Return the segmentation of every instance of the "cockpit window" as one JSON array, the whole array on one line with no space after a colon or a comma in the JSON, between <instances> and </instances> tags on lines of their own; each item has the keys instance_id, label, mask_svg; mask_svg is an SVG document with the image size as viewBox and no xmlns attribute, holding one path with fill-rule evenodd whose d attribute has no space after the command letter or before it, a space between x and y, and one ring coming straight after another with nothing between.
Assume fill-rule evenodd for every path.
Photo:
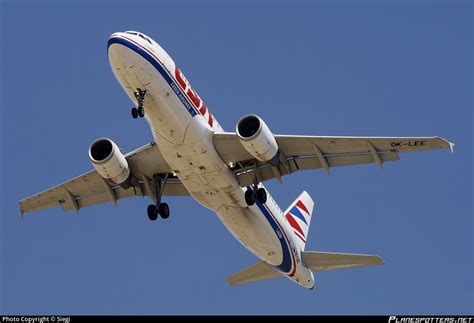
<instances>
[{"instance_id":1,"label":"cockpit window","mask_svg":"<svg viewBox=\"0 0 474 323\"><path fill-rule=\"evenodd\" d=\"M152 44L150 40L146 37L143 35L139 33L138 36L145 40L149 43Z\"/></svg>"},{"instance_id":2,"label":"cockpit window","mask_svg":"<svg viewBox=\"0 0 474 323\"><path fill-rule=\"evenodd\" d=\"M125 33L138 36L145 40L152 45L153 45L152 41L142 34L134 31L125 31Z\"/></svg>"}]
</instances>

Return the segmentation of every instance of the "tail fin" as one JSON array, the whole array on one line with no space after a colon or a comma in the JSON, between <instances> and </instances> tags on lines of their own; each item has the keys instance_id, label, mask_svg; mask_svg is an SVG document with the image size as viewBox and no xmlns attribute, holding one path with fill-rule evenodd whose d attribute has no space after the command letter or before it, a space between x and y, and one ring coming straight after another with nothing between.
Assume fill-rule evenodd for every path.
<instances>
[{"instance_id":1,"label":"tail fin","mask_svg":"<svg viewBox=\"0 0 474 323\"><path fill-rule=\"evenodd\" d=\"M285 218L289 223L293 230L294 234L298 237L297 241L299 241L302 250L304 250L308 233L310 223L314 206L314 202L310 196L306 191L303 191L284 213Z\"/></svg>"}]
</instances>

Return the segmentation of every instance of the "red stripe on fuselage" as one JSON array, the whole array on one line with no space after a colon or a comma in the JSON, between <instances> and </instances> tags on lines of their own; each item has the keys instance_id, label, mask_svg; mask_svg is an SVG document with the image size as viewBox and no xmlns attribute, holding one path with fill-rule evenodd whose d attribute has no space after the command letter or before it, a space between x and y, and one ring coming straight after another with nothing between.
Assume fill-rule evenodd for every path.
<instances>
[{"instance_id":1,"label":"red stripe on fuselage","mask_svg":"<svg viewBox=\"0 0 474 323\"><path fill-rule=\"evenodd\" d=\"M209 112L209 116L208 123L211 128L213 127L213 117L211 112Z\"/></svg>"},{"instance_id":2,"label":"red stripe on fuselage","mask_svg":"<svg viewBox=\"0 0 474 323\"><path fill-rule=\"evenodd\" d=\"M183 78L183 77L179 68L175 65L175 75L178 82L178 83L183 91L187 90L186 89L186 83Z\"/></svg>"},{"instance_id":3,"label":"red stripe on fuselage","mask_svg":"<svg viewBox=\"0 0 474 323\"><path fill-rule=\"evenodd\" d=\"M206 105L203 104L200 109L199 112L204 116L207 110L207 109Z\"/></svg>"},{"instance_id":4,"label":"red stripe on fuselage","mask_svg":"<svg viewBox=\"0 0 474 323\"><path fill-rule=\"evenodd\" d=\"M149 50L143 46L131 39L125 36L119 36L126 39L131 42L135 44L139 47L144 50L157 60L164 68L167 71L169 75L181 88L182 86L178 80L172 74L160 60L160 59ZM195 104L194 100L192 100L186 92L184 88L182 92L191 103L191 105L195 106L196 110L197 109L200 107L196 107Z\"/></svg>"}]
</instances>

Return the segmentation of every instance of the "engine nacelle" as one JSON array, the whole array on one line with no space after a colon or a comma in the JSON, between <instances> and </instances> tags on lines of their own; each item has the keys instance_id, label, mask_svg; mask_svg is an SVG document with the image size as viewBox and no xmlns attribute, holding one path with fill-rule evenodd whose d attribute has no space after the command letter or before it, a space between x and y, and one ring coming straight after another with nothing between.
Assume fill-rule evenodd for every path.
<instances>
[{"instance_id":1,"label":"engine nacelle","mask_svg":"<svg viewBox=\"0 0 474 323\"><path fill-rule=\"evenodd\" d=\"M130 175L130 169L127 160L118 147L113 141L107 138L101 138L96 140L90 145L89 152L89 157L98 173L112 185L123 185L127 186Z\"/></svg>"},{"instance_id":2,"label":"engine nacelle","mask_svg":"<svg viewBox=\"0 0 474 323\"><path fill-rule=\"evenodd\" d=\"M278 154L278 145L272 133L264 121L256 115L246 115L239 120L236 127L236 132L244 148L254 157L258 160L263 162L270 161Z\"/></svg>"}]
</instances>

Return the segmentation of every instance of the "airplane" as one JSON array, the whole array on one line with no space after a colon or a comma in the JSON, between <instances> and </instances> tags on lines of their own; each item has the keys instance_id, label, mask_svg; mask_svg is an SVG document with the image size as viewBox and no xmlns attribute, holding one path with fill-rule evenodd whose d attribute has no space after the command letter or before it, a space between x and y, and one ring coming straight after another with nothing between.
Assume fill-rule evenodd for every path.
<instances>
[{"instance_id":1,"label":"airplane","mask_svg":"<svg viewBox=\"0 0 474 323\"><path fill-rule=\"evenodd\" d=\"M380 168L386 162L399 160L399 153L445 148L453 149L454 144L440 137L357 137L284 135L274 134L260 116L252 114L243 116L236 124L235 132L225 132L209 109L172 59L162 47L150 37L139 31L113 32L107 43L109 64L116 79L134 104L131 114L134 119L145 118L151 129L155 141L126 154L110 138L100 138L92 142L89 148L89 159L95 169L54 187L20 201L19 206L22 214L61 205L65 211L71 210L78 213L81 208L107 202L117 205L118 200L133 196L149 196L153 203L147 206L147 217L154 222L159 217L165 219L170 216L170 209L167 203L161 201L164 196L191 196L203 206L215 212L229 232L260 261L227 278L229 285L238 285L281 277L286 277L309 290L315 287L314 272L345 268L383 264L382 257L371 255L307 251L305 247L315 204L308 192L303 191L284 212L265 188L262 182L275 179L281 182L284 176L303 170L322 169L329 174L333 167L374 163Z\"/></svg>"}]
</instances>

